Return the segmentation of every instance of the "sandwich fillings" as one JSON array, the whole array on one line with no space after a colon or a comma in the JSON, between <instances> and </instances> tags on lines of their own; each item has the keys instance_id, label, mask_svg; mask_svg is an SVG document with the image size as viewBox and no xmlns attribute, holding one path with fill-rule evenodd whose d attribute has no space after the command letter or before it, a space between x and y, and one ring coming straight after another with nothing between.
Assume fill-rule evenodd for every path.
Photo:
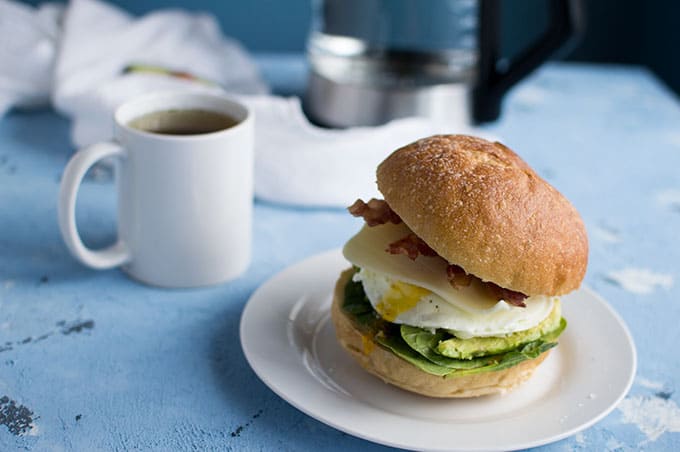
<instances>
[{"instance_id":1,"label":"sandwich fillings","mask_svg":"<svg viewBox=\"0 0 680 452\"><path fill-rule=\"evenodd\" d=\"M368 226L372 227L388 223L397 224L403 223L401 219L389 206L386 201L373 198L367 203L358 198L353 205L347 208L354 217L362 217ZM392 254L405 254L413 261L420 255L443 259L423 240L414 233L410 233L402 238L389 244L385 252ZM503 300L507 303L519 307L526 307L524 300L528 296L522 293L501 287L492 282L482 281L489 293L499 301ZM464 269L456 264L448 263L446 271L450 284L455 288L462 286L469 286L472 278L479 280L476 276L466 273Z\"/></svg>"}]
</instances>

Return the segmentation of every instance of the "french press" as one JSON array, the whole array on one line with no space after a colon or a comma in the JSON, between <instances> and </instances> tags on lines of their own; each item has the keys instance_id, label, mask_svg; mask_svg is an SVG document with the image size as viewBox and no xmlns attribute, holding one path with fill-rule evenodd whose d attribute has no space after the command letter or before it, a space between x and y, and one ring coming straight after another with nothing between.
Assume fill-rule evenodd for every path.
<instances>
[{"instance_id":1,"label":"french press","mask_svg":"<svg viewBox=\"0 0 680 452\"><path fill-rule=\"evenodd\" d=\"M582 25L581 0L547 0L549 23L545 32L511 61L501 59L500 0L315 0L313 4L313 19L308 44L310 71L304 108L313 121L332 127L366 126L382 124L392 119L410 116L425 116L447 123L464 125L495 120L499 116L502 97L515 84L540 65L579 31ZM512 2L505 2L504 7L512 7Z\"/></svg>"}]
</instances>

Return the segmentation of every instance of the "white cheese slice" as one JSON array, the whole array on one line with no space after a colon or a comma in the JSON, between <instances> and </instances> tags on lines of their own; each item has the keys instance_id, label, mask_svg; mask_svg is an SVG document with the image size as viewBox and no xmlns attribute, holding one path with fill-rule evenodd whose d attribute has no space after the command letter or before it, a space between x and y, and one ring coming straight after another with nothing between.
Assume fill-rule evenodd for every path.
<instances>
[{"instance_id":1,"label":"white cheese slice","mask_svg":"<svg viewBox=\"0 0 680 452\"><path fill-rule=\"evenodd\" d=\"M418 256L414 261L402 254L395 255L385 252L389 245L413 232L404 224L388 224L371 227L366 226L346 243L343 252L346 259L355 265L388 275L394 279L425 288L438 295L447 302L466 312L473 314L489 313L499 310L512 310L523 316L532 317L540 317L552 307L551 297L536 296L526 299L527 308L515 307L491 297L481 282L475 279L470 286L457 288L452 287L447 278L447 262L439 257Z\"/></svg>"}]
</instances>

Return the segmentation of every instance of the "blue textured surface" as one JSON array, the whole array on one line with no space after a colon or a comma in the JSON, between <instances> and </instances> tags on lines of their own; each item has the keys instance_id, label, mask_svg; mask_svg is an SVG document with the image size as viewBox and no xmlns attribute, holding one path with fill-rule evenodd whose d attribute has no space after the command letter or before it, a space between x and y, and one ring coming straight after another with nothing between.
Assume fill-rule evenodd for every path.
<instances>
[{"instance_id":1,"label":"blue textured surface","mask_svg":"<svg viewBox=\"0 0 680 452\"><path fill-rule=\"evenodd\" d=\"M257 203L255 209L254 260L248 272L236 281L209 289L171 291L145 287L126 278L119 270L97 272L82 267L70 257L59 236L55 211L59 177L72 151L68 138L68 122L51 112L14 113L0 121L0 450L127 450L135 448L161 450L380 450L385 448L345 435L297 411L268 390L248 367L240 348L237 329L241 310L252 291L277 271L307 256L341 245L359 225L343 211L291 209ZM591 254L586 283L608 299L629 325L638 346L640 370L630 395L677 409L680 380L680 354L677 350L680 284L680 199L669 201L667 189L680 191L680 110L677 99L644 69L619 67L556 65L546 67L515 90L508 99L503 120L489 127L568 197L580 211L590 232ZM540 450L680 450L679 413L670 410L675 432L665 432L652 441L618 410L579 435ZM90 179L83 185L78 208L78 224L91 246L109 243L115 235L114 198L111 183ZM631 266L671 275L679 282L669 289L660 288L648 295L633 294L607 280L607 273ZM278 92L298 92L303 85L304 66L299 58L271 57L258 59L266 76ZM659 202L659 193L666 191L666 202ZM2 416L13 412L15 423Z\"/></svg>"}]
</instances>

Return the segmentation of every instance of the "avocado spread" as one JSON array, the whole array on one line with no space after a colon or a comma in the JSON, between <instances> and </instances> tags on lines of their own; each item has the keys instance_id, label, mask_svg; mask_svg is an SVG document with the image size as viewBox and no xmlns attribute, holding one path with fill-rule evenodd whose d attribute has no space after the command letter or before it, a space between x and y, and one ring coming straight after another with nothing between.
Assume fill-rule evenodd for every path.
<instances>
[{"instance_id":1,"label":"avocado spread","mask_svg":"<svg viewBox=\"0 0 680 452\"><path fill-rule=\"evenodd\" d=\"M454 337L440 341L437 347L437 351L444 356L461 359L469 359L475 357L505 352L524 344L540 339L543 336L556 330L560 325L561 319L559 301L557 301L550 314L540 323L534 327L526 330L513 333L503 337L474 337L467 339L461 339Z\"/></svg>"}]
</instances>

